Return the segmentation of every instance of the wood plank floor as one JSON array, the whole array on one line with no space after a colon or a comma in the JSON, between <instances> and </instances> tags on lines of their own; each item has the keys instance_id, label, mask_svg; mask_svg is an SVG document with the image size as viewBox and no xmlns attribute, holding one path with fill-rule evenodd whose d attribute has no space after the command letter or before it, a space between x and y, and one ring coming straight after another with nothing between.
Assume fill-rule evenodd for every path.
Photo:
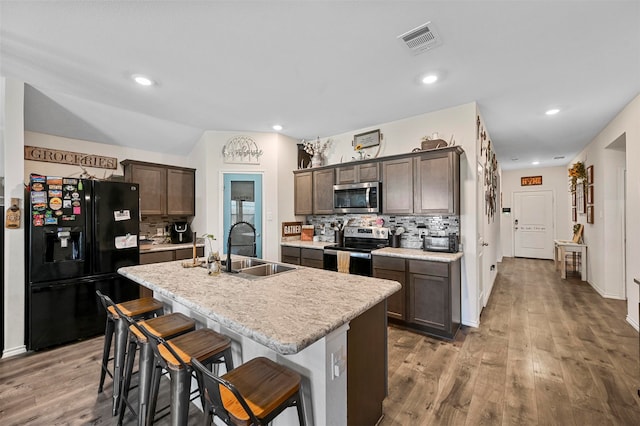
<instances>
[{"instance_id":1,"label":"wood plank floor","mask_svg":"<svg viewBox=\"0 0 640 426\"><path fill-rule=\"evenodd\" d=\"M625 321L626 302L601 298L589 285L576 279L561 280L551 261L505 258L501 265L488 306L483 310L480 328L463 327L453 342L444 342L393 328L389 328L389 395L384 404L385 416L380 426L415 425L640 425L640 399L637 393L640 382L639 348L638 333Z\"/></svg>"},{"instance_id":2,"label":"wood plank floor","mask_svg":"<svg viewBox=\"0 0 640 426\"><path fill-rule=\"evenodd\" d=\"M532 424L585 425L640 425L640 399L637 394L640 377L638 354L638 334L625 320L626 302L603 299L587 284L574 279L560 280L550 261L505 258L502 262L489 304L483 311L481 328L464 327L452 343L389 327L389 394L384 404L385 416L380 426L415 425L526 425ZM110 414L111 381L107 378L104 393L96 394L103 339L100 337L50 350L0 360L0 425L111 425L116 423ZM200 424L201 417L197 408L191 407L190 424ZM128 414L125 424L136 424ZM167 417L156 424L169 424ZM167 392L160 396L166 402Z\"/></svg>"}]
</instances>

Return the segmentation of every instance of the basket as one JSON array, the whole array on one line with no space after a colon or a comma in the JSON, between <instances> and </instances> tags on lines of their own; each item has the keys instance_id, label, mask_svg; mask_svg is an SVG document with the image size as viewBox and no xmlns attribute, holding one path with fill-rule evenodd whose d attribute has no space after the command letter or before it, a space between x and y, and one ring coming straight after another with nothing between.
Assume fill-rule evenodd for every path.
<instances>
[{"instance_id":1,"label":"basket","mask_svg":"<svg viewBox=\"0 0 640 426\"><path fill-rule=\"evenodd\" d=\"M445 140L441 139L437 139L433 140L423 140L421 145L421 149L424 150L428 150L440 148L443 148L447 146L447 142Z\"/></svg>"}]
</instances>

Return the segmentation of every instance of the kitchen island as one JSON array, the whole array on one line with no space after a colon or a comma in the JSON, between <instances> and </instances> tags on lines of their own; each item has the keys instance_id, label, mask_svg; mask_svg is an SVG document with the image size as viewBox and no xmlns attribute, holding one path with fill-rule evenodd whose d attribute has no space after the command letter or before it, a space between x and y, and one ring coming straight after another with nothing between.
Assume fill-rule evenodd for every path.
<instances>
[{"instance_id":1,"label":"kitchen island","mask_svg":"<svg viewBox=\"0 0 640 426\"><path fill-rule=\"evenodd\" d=\"M164 301L172 311L179 311L191 316L201 324L231 337L234 361L236 366L257 356L264 356L290 367L302 375L307 425L375 424L382 414L382 401L386 394L387 359L386 354L386 298L400 289L400 283L380 279L335 273L328 271L299 267L294 270L256 279L246 279L234 274L208 275L205 268L183 268L180 261L121 268L118 272L154 292L154 296ZM289 410L275 420L274 425L297 424L296 410Z\"/></svg>"}]
</instances>

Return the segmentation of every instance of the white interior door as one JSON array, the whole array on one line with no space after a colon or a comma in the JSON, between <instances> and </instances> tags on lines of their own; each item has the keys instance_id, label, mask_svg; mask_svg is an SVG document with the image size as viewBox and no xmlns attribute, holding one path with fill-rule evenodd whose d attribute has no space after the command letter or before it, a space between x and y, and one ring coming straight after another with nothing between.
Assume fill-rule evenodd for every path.
<instances>
[{"instance_id":1,"label":"white interior door","mask_svg":"<svg viewBox=\"0 0 640 426\"><path fill-rule=\"evenodd\" d=\"M521 257L545 259L553 259L553 238L554 234L553 215L553 195L552 191L513 192L513 203L514 211L512 216L514 229L514 257Z\"/></svg>"}]
</instances>

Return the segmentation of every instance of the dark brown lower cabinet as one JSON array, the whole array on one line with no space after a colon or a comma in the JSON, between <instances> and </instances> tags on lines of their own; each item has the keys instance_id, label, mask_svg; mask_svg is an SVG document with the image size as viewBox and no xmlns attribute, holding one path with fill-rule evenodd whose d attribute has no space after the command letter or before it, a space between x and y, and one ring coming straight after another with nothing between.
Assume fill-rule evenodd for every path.
<instances>
[{"instance_id":1,"label":"dark brown lower cabinet","mask_svg":"<svg viewBox=\"0 0 640 426\"><path fill-rule=\"evenodd\" d=\"M319 248L305 248L286 246L281 246L281 262L315 268L319 269L323 269L323 250Z\"/></svg>"},{"instance_id":2,"label":"dark brown lower cabinet","mask_svg":"<svg viewBox=\"0 0 640 426\"><path fill-rule=\"evenodd\" d=\"M381 256L373 256L373 276L377 278L392 280L398 282L402 285L402 289L387 298L387 315L391 318L399 320L405 320L406 304L406 274L405 259L401 258Z\"/></svg>"},{"instance_id":3,"label":"dark brown lower cabinet","mask_svg":"<svg viewBox=\"0 0 640 426\"><path fill-rule=\"evenodd\" d=\"M285 246L281 246L281 262L286 263L297 265L300 265L300 248L298 247Z\"/></svg>"},{"instance_id":4,"label":"dark brown lower cabinet","mask_svg":"<svg viewBox=\"0 0 640 426\"><path fill-rule=\"evenodd\" d=\"M300 265L314 268L323 269L323 257L324 253L323 250L306 248L300 248Z\"/></svg>"},{"instance_id":5,"label":"dark brown lower cabinet","mask_svg":"<svg viewBox=\"0 0 640 426\"><path fill-rule=\"evenodd\" d=\"M449 263L413 260L408 260L409 288L409 305L407 322L414 328L441 337L453 339L460 326L461 314L460 279L460 260Z\"/></svg>"},{"instance_id":6,"label":"dark brown lower cabinet","mask_svg":"<svg viewBox=\"0 0 640 426\"><path fill-rule=\"evenodd\" d=\"M443 262L387 257L382 256L373 256L374 277L399 281L402 285L402 289L387 299L387 313L390 323L432 335L449 339L453 339L460 326L461 318L461 298L460 259L453 262Z\"/></svg>"}]
</instances>

